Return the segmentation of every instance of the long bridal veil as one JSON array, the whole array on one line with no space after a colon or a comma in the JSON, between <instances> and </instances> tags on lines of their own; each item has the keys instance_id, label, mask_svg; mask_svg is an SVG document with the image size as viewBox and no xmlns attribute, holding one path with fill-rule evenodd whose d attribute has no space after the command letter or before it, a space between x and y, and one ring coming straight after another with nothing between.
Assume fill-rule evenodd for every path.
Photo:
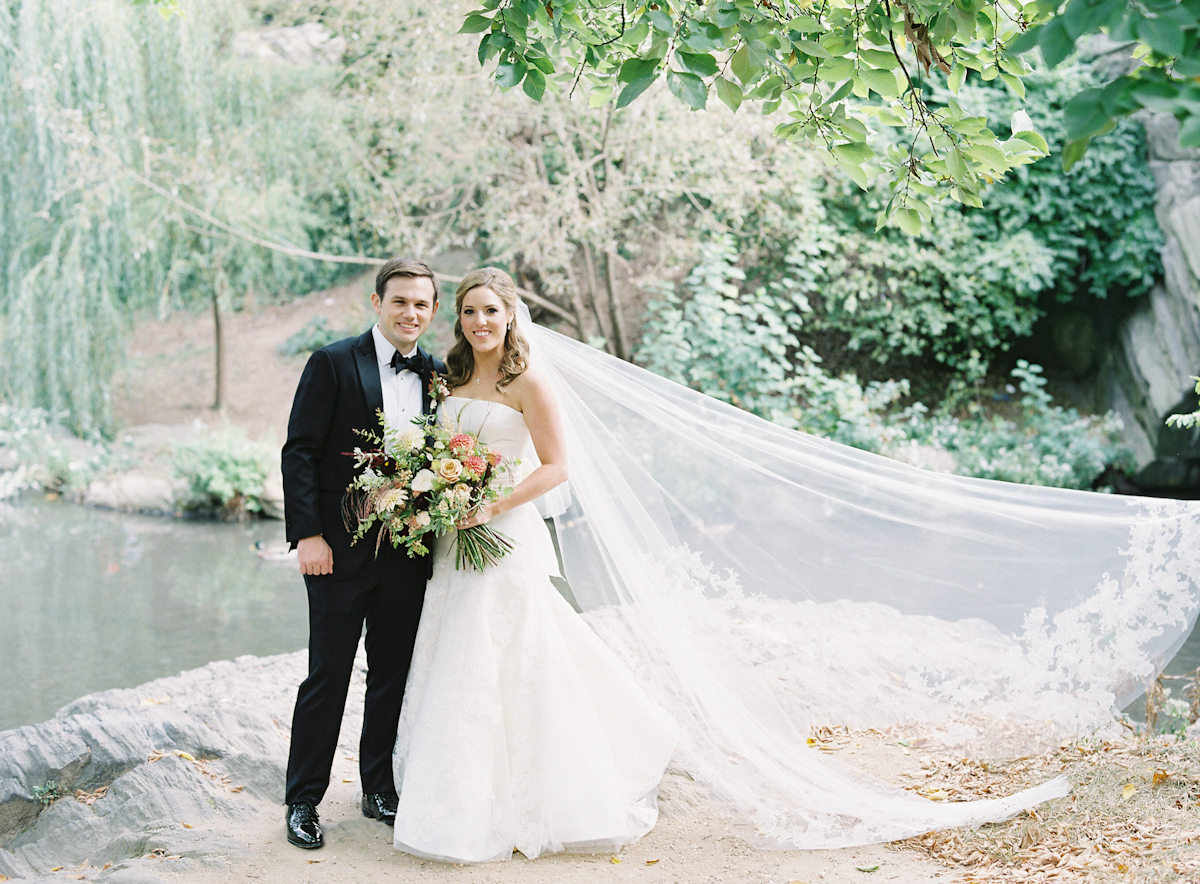
<instances>
[{"instance_id":1,"label":"long bridal veil","mask_svg":"<svg viewBox=\"0 0 1200 884\"><path fill-rule=\"evenodd\" d=\"M536 364L552 378L568 438L570 499L555 521L568 584L588 620L684 728L680 764L730 810L749 840L764 846L828 848L897 839L930 830L999 819L1068 790L1061 778L1001 800L934 803L830 760L805 744L813 725L906 726L950 745L983 754L1023 751L1083 733L1109 720L1158 674L1189 633L1200 606L1200 508L1192 504L1024 486L935 474L774 425L533 324L523 315Z\"/></svg>"}]
</instances>

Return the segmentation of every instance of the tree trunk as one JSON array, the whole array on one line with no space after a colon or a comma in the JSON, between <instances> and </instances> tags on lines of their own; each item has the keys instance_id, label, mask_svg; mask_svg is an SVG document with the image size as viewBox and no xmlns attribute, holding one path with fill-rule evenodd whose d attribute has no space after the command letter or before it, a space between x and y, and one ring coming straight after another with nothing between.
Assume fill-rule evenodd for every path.
<instances>
[{"instance_id":1,"label":"tree trunk","mask_svg":"<svg viewBox=\"0 0 1200 884\"><path fill-rule=\"evenodd\" d=\"M226 404L226 341L222 313L223 296L228 288L228 279L224 271L221 259L217 258L215 262L215 269L212 290L212 302L214 326L215 360L215 373L213 411L224 412Z\"/></svg>"},{"instance_id":2,"label":"tree trunk","mask_svg":"<svg viewBox=\"0 0 1200 884\"><path fill-rule=\"evenodd\" d=\"M614 355L623 360L630 361L631 357L625 327L623 313L617 295L614 276L614 269L615 257L611 249L605 252L605 286L608 300L614 339Z\"/></svg>"}]
</instances>

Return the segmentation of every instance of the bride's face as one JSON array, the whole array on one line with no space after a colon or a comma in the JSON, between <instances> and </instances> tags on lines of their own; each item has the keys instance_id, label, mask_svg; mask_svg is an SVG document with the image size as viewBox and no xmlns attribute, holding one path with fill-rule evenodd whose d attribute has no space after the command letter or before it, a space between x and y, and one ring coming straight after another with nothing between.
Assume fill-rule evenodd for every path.
<instances>
[{"instance_id":1,"label":"bride's face","mask_svg":"<svg viewBox=\"0 0 1200 884\"><path fill-rule=\"evenodd\" d=\"M468 291L461 302L459 318L464 336L477 354L487 353L504 346L507 327L512 317L511 313L507 311L500 297L489 287L479 286Z\"/></svg>"}]
</instances>

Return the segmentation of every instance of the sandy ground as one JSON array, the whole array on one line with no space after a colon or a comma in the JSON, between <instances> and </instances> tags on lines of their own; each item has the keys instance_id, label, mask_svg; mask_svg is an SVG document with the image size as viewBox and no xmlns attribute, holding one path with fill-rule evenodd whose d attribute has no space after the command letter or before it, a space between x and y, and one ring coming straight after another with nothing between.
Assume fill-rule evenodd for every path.
<instances>
[{"instance_id":1,"label":"sandy ground","mask_svg":"<svg viewBox=\"0 0 1200 884\"><path fill-rule=\"evenodd\" d=\"M618 855L555 855L528 860L516 853L511 861L469 866L451 865L412 857L391 848L391 829L360 814L356 761L343 755L337 759L330 789L320 808L326 833L326 848L310 851L297 849L286 842L281 809L264 805L251 826L219 833L249 846L249 857L231 857L197 866L187 860L163 858L152 870L168 881L205 882L252 880L266 882L328 881L383 882L528 882L532 884L603 882L744 882L748 884L835 884L872 881L919 882L960 880L957 874L917 853L883 845L827 851L759 850L734 835L682 774L673 771L664 779L660 800L660 822L650 834ZM867 762L874 769L916 764L897 749L856 759L850 749L844 760Z\"/></svg>"}]
</instances>

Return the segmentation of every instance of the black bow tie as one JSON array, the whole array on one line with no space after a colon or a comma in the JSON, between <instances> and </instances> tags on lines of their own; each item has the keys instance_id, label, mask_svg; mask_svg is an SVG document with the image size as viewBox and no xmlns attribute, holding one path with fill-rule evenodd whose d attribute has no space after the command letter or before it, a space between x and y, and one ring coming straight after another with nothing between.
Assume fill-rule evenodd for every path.
<instances>
[{"instance_id":1,"label":"black bow tie","mask_svg":"<svg viewBox=\"0 0 1200 884\"><path fill-rule=\"evenodd\" d=\"M414 350L413 354L407 357L403 356L397 351L394 353L390 363L396 373L406 369L415 374L420 374L423 362L418 350Z\"/></svg>"}]
</instances>

